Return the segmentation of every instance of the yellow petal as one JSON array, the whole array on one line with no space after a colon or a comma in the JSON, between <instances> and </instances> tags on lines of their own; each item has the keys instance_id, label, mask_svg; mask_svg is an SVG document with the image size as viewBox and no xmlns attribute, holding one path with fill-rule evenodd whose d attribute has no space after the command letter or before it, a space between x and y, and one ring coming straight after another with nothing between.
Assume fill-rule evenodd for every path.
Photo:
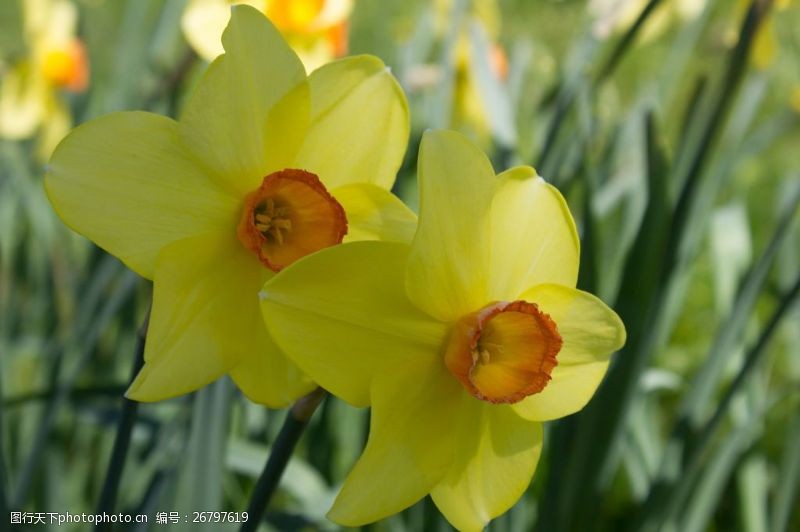
<instances>
[{"instance_id":1,"label":"yellow petal","mask_svg":"<svg viewBox=\"0 0 800 532\"><path fill-rule=\"evenodd\" d=\"M464 531L480 531L494 518L504 513L514 505L526 490L534 474L541 450L543 437L541 424L522 419L507 405L491 405L464 394L464 402L456 431L455 460L444 479L432 490L431 496L441 512L456 529Z\"/></svg>"},{"instance_id":2,"label":"yellow petal","mask_svg":"<svg viewBox=\"0 0 800 532\"><path fill-rule=\"evenodd\" d=\"M406 245L382 242L356 242L328 248L298 260L266 283L262 292L262 310L269 329L278 346L304 371L324 388L354 405L365 406L369 403L370 384L375 376L415 360L435 360L441 363L439 350L446 334L446 325L435 321L414 307L408 300L403 289L403 270L408 250Z\"/></svg>"},{"instance_id":3,"label":"yellow petal","mask_svg":"<svg viewBox=\"0 0 800 532\"><path fill-rule=\"evenodd\" d=\"M145 351L145 366L128 391L128 397L140 401L157 401L181 395L198 389L218 378L239 363L250 353L261 353L270 346L264 342L263 326L258 317L258 290L268 274L253 256L242 247L231 231L188 238L169 245L158 256L155 273L153 303Z\"/></svg>"},{"instance_id":4,"label":"yellow petal","mask_svg":"<svg viewBox=\"0 0 800 532\"><path fill-rule=\"evenodd\" d=\"M757 32L753 46L752 56L755 66L762 70L768 68L775 58L779 45L776 37L774 17L767 17L767 18Z\"/></svg>"},{"instance_id":5,"label":"yellow petal","mask_svg":"<svg viewBox=\"0 0 800 532\"><path fill-rule=\"evenodd\" d=\"M310 117L310 88L307 81L303 81L280 99L270 110L266 119L264 143L267 147L265 169L263 173L267 174L287 168L296 167L295 162L296 155L304 141L308 130ZM260 184L262 175L256 181ZM250 181L242 184L248 186Z\"/></svg>"},{"instance_id":6,"label":"yellow petal","mask_svg":"<svg viewBox=\"0 0 800 532\"><path fill-rule=\"evenodd\" d=\"M181 27L186 38L191 47L206 61L210 61L224 52L221 40L221 36L230 18L230 3L226 0L190 0L181 17Z\"/></svg>"},{"instance_id":7,"label":"yellow petal","mask_svg":"<svg viewBox=\"0 0 800 532\"><path fill-rule=\"evenodd\" d=\"M328 516L332 520L345 526L358 526L381 519L407 508L424 496L443 478L453 460L455 415L460 405L460 384L450 376L439 361L416 359L403 366L398 366L390 373L384 373L374 381L372 389L372 412L369 438L364 452L347 478Z\"/></svg>"},{"instance_id":8,"label":"yellow petal","mask_svg":"<svg viewBox=\"0 0 800 532\"><path fill-rule=\"evenodd\" d=\"M625 344L625 329L619 317L601 301L593 295L568 287L556 285L538 285L522 294L521 299L535 303L554 320L563 339L562 349L557 356L558 364L551 373L552 379L542 392L530 396L513 406L517 413L528 420L543 421L564 417L583 408L595 392L607 369L611 355Z\"/></svg>"},{"instance_id":9,"label":"yellow petal","mask_svg":"<svg viewBox=\"0 0 800 532\"><path fill-rule=\"evenodd\" d=\"M57 0L49 2L46 13L41 13L42 17L39 22L41 23L40 29L44 32L41 36L51 43L56 43L61 44L69 42L75 36L78 23L78 8L74 3L67 0Z\"/></svg>"},{"instance_id":10,"label":"yellow petal","mask_svg":"<svg viewBox=\"0 0 800 532\"><path fill-rule=\"evenodd\" d=\"M325 0L322 10L313 22L314 28L319 29L327 28L345 22L352 12L353 6L353 0Z\"/></svg>"},{"instance_id":11,"label":"yellow petal","mask_svg":"<svg viewBox=\"0 0 800 532\"><path fill-rule=\"evenodd\" d=\"M491 301L516 299L523 289L534 284L556 282L574 286L578 270L579 247L573 220L561 195L537 176L531 167L518 167L495 176L488 159L475 144L459 133L447 131L434 131L425 133L420 151L419 169L420 189L420 222L412 248L406 280L409 296L418 306L439 319L453 321L484 306Z\"/></svg>"},{"instance_id":12,"label":"yellow petal","mask_svg":"<svg viewBox=\"0 0 800 532\"><path fill-rule=\"evenodd\" d=\"M42 76L33 67L30 63L22 63L4 72L0 82L0 137L10 139L22 139L32 136L43 119L46 113L46 104L48 96L48 90Z\"/></svg>"},{"instance_id":13,"label":"yellow petal","mask_svg":"<svg viewBox=\"0 0 800 532\"><path fill-rule=\"evenodd\" d=\"M230 375L240 390L252 401L273 408L285 407L314 389L316 385L291 362L283 354L268 334L262 320L257 301L251 298L247 309L240 309L240 314L248 320L252 320L252 330L257 331L256 348L243 353L241 361L230 371Z\"/></svg>"},{"instance_id":14,"label":"yellow petal","mask_svg":"<svg viewBox=\"0 0 800 532\"><path fill-rule=\"evenodd\" d=\"M47 160L52 154L55 148L58 144L68 133L72 124L72 118L68 106L54 92L51 96L47 110L48 118L43 121L41 130L37 140L37 154L41 160Z\"/></svg>"},{"instance_id":15,"label":"yellow petal","mask_svg":"<svg viewBox=\"0 0 800 532\"><path fill-rule=\"evenodd\" d=\"M405 152L409 131L408 107L403 92L389 70L378 58L371 56L356 56L333 62L318 69L309 76L312 103L311 124L305 143L298 155L296 165L317 174L329 189L352 183L371 183L387 189L391 188Z\"/></svg>"},{"instance_id":16,"label":"yellow petal","mask_svg":"<svg viewBox=\"0 0 800 532\"><path fill-rule=\"evenodd\" d=\"M330 192L342 206L346 213L348 224L348 232L344 240L346 242L364 240L378 240L410 243L413 238L417 223L416 215L398 198L388 191L375 185L369 184L351 184L336 189Z\"/></svg>"},{"instance_id":17,"label":"yellow petal","mask_svg":"<svg viewBox=\"0 0 800 532\"><path fill-rule=\"evenodd\" d=\"M488 252L491 237L488 221L491 199L497 184L491 164L479 148L462 135L451 131L428 131L423 136L419 157L420 213L418 229L413 242L406 275L406 286L409 297L416 305L438 319L450 322L482 307L489 302L486 286L489 275L490 258Z\"/></svg>"},{"instance_id":18,"label":"yellow petal","mask_svg":"<svg viewBox=\"0 0 800 532\"><path fill-rule=\"evenodd\" d=\"M222 37L222 44L227 52L212 63L189 100L180 121L181 132L188 145L221 179L225 179L233 190L242 195L257 187L265 175L280 168L275 166L294 158L307 125L309 104L304 70L300 61L270 22L258 11L248 6L234 6L229 24Z\"/></svg>"},{"instance_id":19,"label":"yellow petal","mask_svg":"<svg viewBox=\"0 0 800 532\"><path fill-rule=\"evenodd\" d=\"M500 174L498 188L492 201L491 214L491 256L488 294L489 300L515 300L525 288L539 284L552 283L574 287L577 281L579 261L579 240L572 216L564 199L557 189L537 176L536 171L529 167L516 167Z\"/></svg>"},{"instance_id":20,"label":"yellow petal","mask_svg":"<svg viewBox=\"0 0 800 532\"><path fill-rule=\"evenodd\" d=\"M181 145L175 121L157 115L139 112L124 112L107 115L77 127L58 145L49 163L45 184L50 201L65 223L117 257L143 277L152 278L157 253L167 244L186 237L229 228L235 231L240 199L224 194L216 183Z\"/></svg>"}]
</instances>

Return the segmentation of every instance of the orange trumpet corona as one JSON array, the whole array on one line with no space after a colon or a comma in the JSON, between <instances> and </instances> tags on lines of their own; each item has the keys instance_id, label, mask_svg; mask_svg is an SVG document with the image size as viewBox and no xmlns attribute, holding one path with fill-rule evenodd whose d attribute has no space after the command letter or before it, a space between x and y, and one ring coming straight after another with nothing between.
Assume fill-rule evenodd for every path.
<instances>
[{"instance_id":1,"label":"orange trumpet corona","mask_svg":"<svg viewBox=\"0 0 800 532\"><path fill-rule=\"evenodd\" d=\"M266 267L276 272L302 257L319 250L342 242L348 228L344 209L328 191L315 174L300 169L285 169L265 176L260 187L246 196L237 234L244 247L252 251Z\"/></svg>"},{"instance_id":2,"label":"orange trumpet corona","mask_svg":"<svg viewBox=\"0 0 800 532\"><path fill-rule=\"evenodd\" d=\"M492 403L515 403L528 396L542 391L551 379L551 373L557 364L557 356L563 342L554 321L535 304L522 301L496 303L463 317L454 325L445 353L445 365L473 396Z\"/></svg>"}]
</instances>

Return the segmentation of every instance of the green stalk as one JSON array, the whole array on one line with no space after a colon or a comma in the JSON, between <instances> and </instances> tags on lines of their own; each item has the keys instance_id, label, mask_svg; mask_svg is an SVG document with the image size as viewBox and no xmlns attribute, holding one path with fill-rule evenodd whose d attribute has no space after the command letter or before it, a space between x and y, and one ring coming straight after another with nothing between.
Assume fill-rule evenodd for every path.
<instances>
[{"instance_id":1,"label":"green stalk","mask_svg":"<svg viewBox=\"0 0 800 532\"><path fill-rule=\"evenodd\" d=\"M83 398L106 397L110 397L114 398L124 394L127 389L127 385L112 385L101 385L76 388L69 391L68 396L69 400L74 400ZM25 406L30 403L42 402L52 400L58 391L52 389L39 391L30 392L7 398L2 401L2 407L7 409Z\"/></svg>"},{"instance_id":2,"label":"green stalk","mask_svg":"<svg viewBox=\"0 0 800 532\"><path fill-rule=\"evenodd\" d=\"M8 522L9 508L8 499L6 489L6 474L4 448L4 434L3 405L0 401L0 518ZM0 398L2 398L2 383L3 379L2 368L2 363L0 363Z\"/></svg>"},{"instance_id":3,"label":"green stalk","mask_svg":"<svg viewBox=\"0 0 800 532\"><path fill-rule=\"evenodd\" d=\"M256 484L247 508L248 520L241 525L240 532L255 532L263 519L267 507L277 488L294 450L308 423L313 414L326 395L322 388L318 388L297 401L287 414L282 427L275 441L264 469Z\"/></svg>"},{"instance_id":4,"label":"green stalk","mask_svg":"<svg viewBox=\"0 0 800 532\"><path fill-rule=\"evenodd\" d=\"M596 87L606 80L615 70L633 43L646 22L661 1L662 0L650 0L644 8L637 18L617 44L602 67L600 68L592 81L592 87Z\"/></svg>"},{"instance_id":5,"label":"green stalk","mask_svg":"<svg viewBox=\"0 0 800 532\"><path fill-rule=\"evenodd\" d=\"M111 456L96 511L97 515L113 513L120 485L122 475L138 408L138 402L123 397L123 406L121 412ZM144 364L144 352L149 316L149 312L137 334L137 343L131 375L130 382L134 380ZM111 522L101 522L96 525L95 530L100 531L111 530Z\"/></svg>"}]
</instances>

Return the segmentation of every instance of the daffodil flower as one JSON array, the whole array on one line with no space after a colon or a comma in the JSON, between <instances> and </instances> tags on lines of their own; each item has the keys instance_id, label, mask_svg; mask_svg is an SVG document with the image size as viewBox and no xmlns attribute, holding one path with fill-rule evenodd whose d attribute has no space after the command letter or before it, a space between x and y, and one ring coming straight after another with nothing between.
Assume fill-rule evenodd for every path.
<instances>
[{"instance_id":1,"label":"daffodil flower","mask_svg":"<svg viewBox=\"0 0 800 532\"><path fill-rule=\"evenodd\" d=\"M45 158L49 156L55 146L69 130L71 123L70 113L61 92L81 92L86 89L88 82L88 62L83 44L76 36L78 9L68 0L28 0L22 3L23 26L25 39L29 52L25 58L15 63L3 74L0 86L0 137L15 140L29 138L39 131L39 153Z\"/></svg>"},{"instance_id":2,"label":"daffodil flower","mask_svg":"<svg viewBox=\"0 0 800 532\"><path fill-rule=\"evenodd\" d=\"M312 70L336 58L344 56L347 52L348 28L348 19L353 6L353 0L191 0L184 11L181 22L182 28L188 42L197 53L209 62L223 52L220 38L230 16L230 5L235 4L247 4L263 12L281 32L300 57L307 69Z\"/></svg>"},{"instance_id":3,"label":"daffodil flower","mask_svg":"<svg viewBox=\"0 0 800 532\"><path fill-rule=\"evenodd\" d=\"M300 60L264 16L248 6L236 6L222 40L227 52L212 63L188 102L179 121L144 112L117 112L79 126L58 146L50 162L46 178L47 195L64 221L146 278L154 280L153 304L145 352L145 366L127 393L140 402L160 400L195 390L227 373L252 401L281 407L313 388L313 383L282 355L267 333L258 308L258 291L267 279L299 257L348 240L368 239L411 240L416 217L388 191L403 157L408 133L407 104L394 78L377 58L366 56L345 59L320 68L307 77Z\"/></svg>"},{"instance_id":4,"label":"daffodil flower","mask_svg":"<svg viewBox=\"0 0 800 532\"><path fill-rule=\"evenodd\" d=\"M435 33L448 53L445 59L446 68L430 64L416 64L409 69L404 78L406 86L412 92L440 89L447 81L444 77L445 70L452 70L451 103L446 120L448 127L467 133L484 145L489 145L493 137L504 145L514 145L516 133L505 85L509 71L507 55L499 41L502 19L500 9L496 0L475 0L466 7L453 0L436 0L431 7ZM436 104L439 108L442 104L436 98Z\"/></svg>"},{"instance_id":5,"label":"daffodil flower","mask_svg":"<svg viewBox=\"0 0 800 532\"><path fill-rule=\"evenodd\" d=\"M383 518L407 507L429 493L447 519L459 530L477 530L512 506L525 491L535 471L542 444L542 422L572 414L587 404L605 373L612 353L623 345L626 333L617 315L594 296L576 289L580 242L563 196L528 167L517 167L495 176L488 158L460 133L426 132L419 155L421 202L419 225L413 243L359 242L332 248L300 260L267 282L262 292L262 311L275 339L292 359L323 387L355 406L371 406L371 429L365 451L346 480L328 516L342 525L355 526Z\"/></svg>"}]
</instances>

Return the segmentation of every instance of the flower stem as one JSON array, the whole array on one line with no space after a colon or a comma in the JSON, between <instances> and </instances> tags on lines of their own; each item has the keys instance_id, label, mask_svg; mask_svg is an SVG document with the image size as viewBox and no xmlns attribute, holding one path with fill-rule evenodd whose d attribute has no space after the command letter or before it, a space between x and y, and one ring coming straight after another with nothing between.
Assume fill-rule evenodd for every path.
<instances>
[{"instance_id":1,"label":"flower stem","mask_svg":"<svg viewBox=\"0 0 800 532\"><path fill-rule=\"evenodd\" d=\"M287 414L282 427L275 441L264 469L258 480L254 489L247 509L248 519L240 528L241 532L252 532L257 530L272 497L277 488L281 478L295 447L314 412L327 394L322 388L318 388L296 402Z\"/></svg>"},{"instance_id":2,"label":"flower stem","mask_svg":"<svg viewBox=\"0 0 800 532\"><path fill-rule=\"evenodd\" d=\"M0 518L5 519L9 514L9 503L6 488L6 478L4 454L3 442L5 441L3 435L3 413L4 405L0 404ZM2 370L0 367L0 397L2 397Z\"/></svg>"},{"instance_id":3,"label":"flower stem","mask_svg":"<svg viewBox=\"0 0 800 532\"><path fill-rule=\"evenodd\" d=\"M127 398L123 398L123 403L111 456L99 500L96 513L98 515L113 513L118 493L123 470L138 409L138 403ZM144 352L146 335L149 319L149 312L137 334L137 343L131 375L131 383L144 364ZM97 532L111 530L111 522L98 522L95 529Z\"/></svg>"}]
</instances>

